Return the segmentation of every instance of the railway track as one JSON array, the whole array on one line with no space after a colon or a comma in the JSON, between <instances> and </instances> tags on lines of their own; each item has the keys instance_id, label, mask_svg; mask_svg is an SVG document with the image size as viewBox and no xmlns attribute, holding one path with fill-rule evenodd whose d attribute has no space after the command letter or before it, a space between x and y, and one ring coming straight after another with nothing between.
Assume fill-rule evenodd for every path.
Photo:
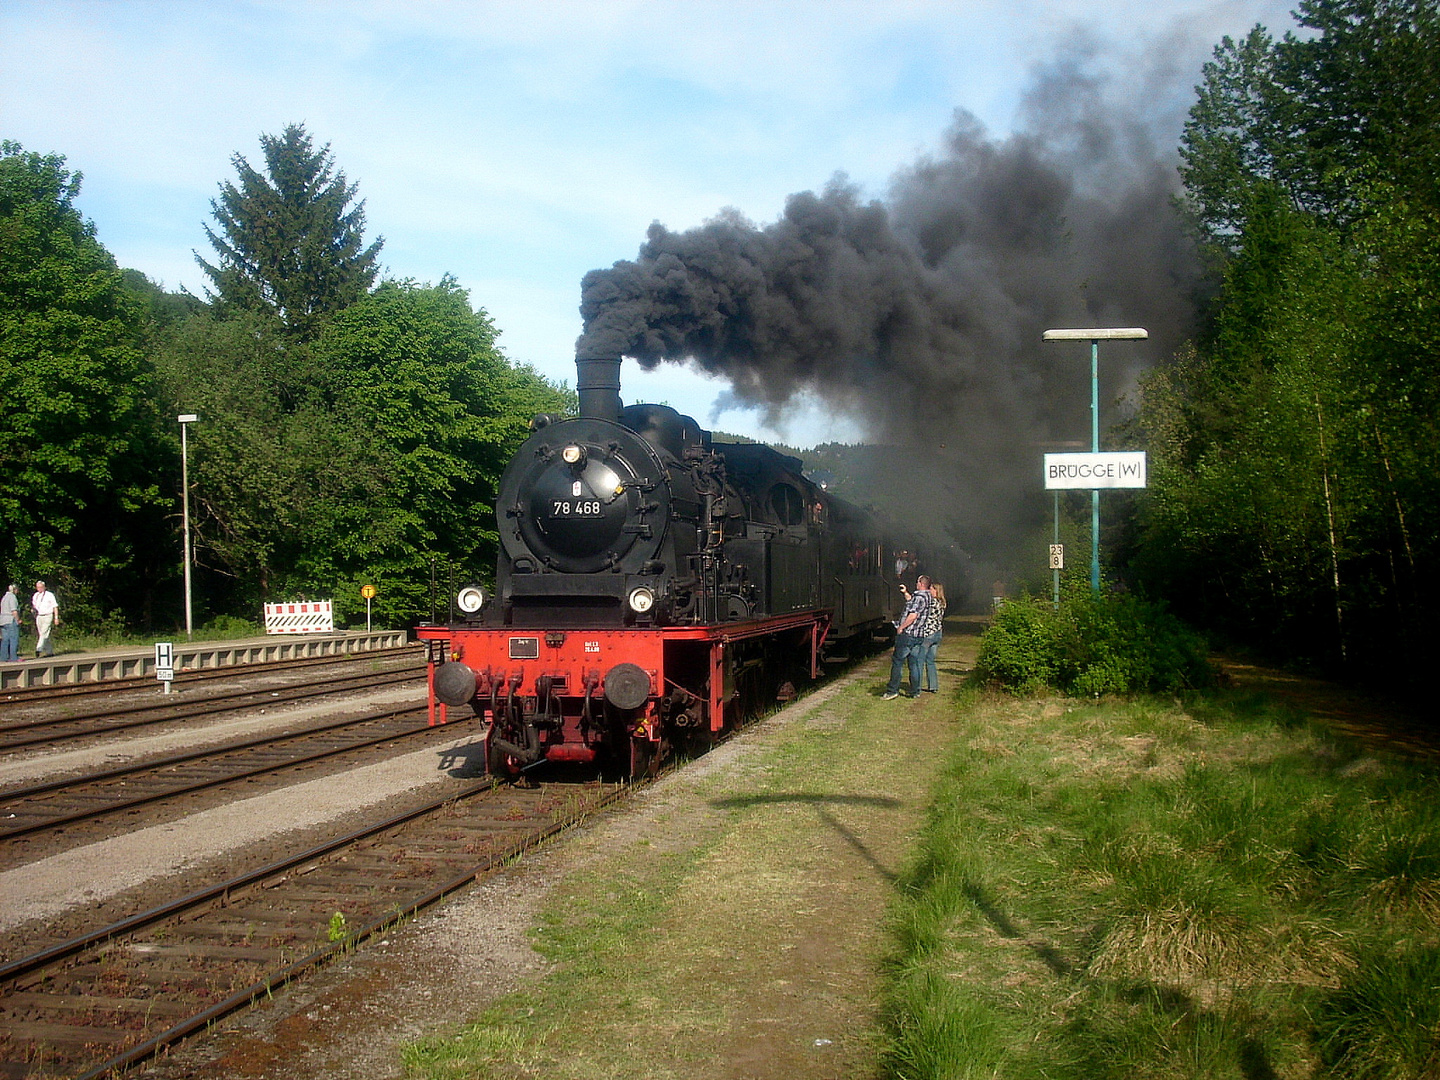
<instances>
[{"instance_id":1,"label":"railway track","mask_svg":"<svg viewBox=\"0 0 1440 1080\"><path fill-rule=\"evenodd\" d=\"M172 683L173 687L185 688L212 681L235 678L255 674L326 667L373 660L415 659L418 664L423 653L412 643L396 648L318 657L309 657L235 665L178 673ZM32 702L46 702L113 694L118 691L137 690L153 690L157 684L154 675L136 675L98 681L14 688L0 692L0 702L7 704L22 704Z\"/></svg>"},{"instance_id":2,"label":"railway track","mask_svg":"<svg viewBox=\"0 0 1440 1080\"><path fill-rule=\"evenodd\" d=\"M0 1076L101 1078L141 1061L437 901L622 795L628 788L611 784L496 786L487 781L244 874L222 880L0 966Z\"/></svg>"},{"instance_id":3,"label":"railway track","mask_svg":"<svg viewBox=\"0 0 1440 1080\"><path fill-rule=\"evenodd\" d=\"M390 709L210 746L160 758L148 758L82 775L65 777L0 791L0 870L51 854L57 840L68 849L131 826L110 821L117 815L146 808L148 824L163 816L173 817L195 809L191 796L243 783L249 798L271 787L292 783L294 771L329 762L342 765L345 757L411 742L454 740L455 727L430 727L425 707Z\"/></svg>"},{"instance_id":4,"label":"railway track","mask_svg":"<svg viewBox=\"0 0 1440 1080\"><path fill-rule=\"evenodd\" d=\"M103 736L147 726L329 695L414 682L424 679L424 669L418 668L395 671L369 672L308 681L298 685L228 691L184 701L140 701L117 705L107 705L87 711L0 724L0 753L43 746L50 747L74 740Z\"/></svg>"}]
</instances>

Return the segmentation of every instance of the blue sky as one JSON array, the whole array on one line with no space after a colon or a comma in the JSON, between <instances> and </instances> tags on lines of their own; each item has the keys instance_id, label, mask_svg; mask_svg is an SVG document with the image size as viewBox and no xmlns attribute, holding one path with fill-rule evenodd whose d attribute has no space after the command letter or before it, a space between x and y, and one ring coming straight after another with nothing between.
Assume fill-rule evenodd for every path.
<instances>
[{"instance_id":1,"label":"blue sky","mask_svg":"<svg viewBox=\"0 0 1440 1080\"><path fill-rule=\"evenodd\" d=\"M233 178L232 153L260 164L259 136L298 121L331 150L366 202L369 235L383 234L385 273L428 282L450 272L495 319L506 354L572 384L580 280L585 271L634 256L651 221L684 230L732 206L760 224L777 218L788 194L821 186L838 171L879 199L894 174L935 149L957 106L969 109L998 137L1010 132L1033 69L1079 43L1121 89L1144 56L1163 58L1164 76L1145 96L1146 122L1175 137L1202 64L1222 35L1239 36L1259 21L1278 33L1292 26L1289 0L896 0L888 3L810 2L392 2L88 2L9 0L0 7L0 135L35 151L61 153L85 178L80 205L118 261L172 287L204 288L192 251L210 254L203 230L220 181ZM665 400L712 427L800 444L862 437L854 423L818 405L801 403L772 431L753 413L713 410L725 386L675 366L644 374L628 362L623 375L625 400Z\"/></svg>"}]
</instances>

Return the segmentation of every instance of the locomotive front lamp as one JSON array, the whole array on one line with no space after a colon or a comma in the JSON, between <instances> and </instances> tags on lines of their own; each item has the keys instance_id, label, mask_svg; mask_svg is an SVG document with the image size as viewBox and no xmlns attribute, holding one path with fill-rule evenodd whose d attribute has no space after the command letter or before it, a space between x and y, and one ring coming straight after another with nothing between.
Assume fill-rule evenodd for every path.
<instances>
[{"instance_id":1,"label":"locomotive front lamp","mask_svg":"<svg viewBox=\"0 0 1440 1080\"><path fill-rule=\"evenodd\" d=\"M562 460L567 464L572 465L577 465L583 462L585 457L585 451L583 447L577 444L572 444L564 447L561 452Z\"/></svg>"},{"instance_id":2,"label":"locomotive front lamp","mask_svg":"<svg viewBox=\"0 0 1440 1080\"><path fill-rule=\"evenodd\" d=\"M481 587L472 585L462 589L457 596L457 605L461 611L467 614L475 614L481 609L485 600L485 593Z\"/></svg>"},{"instance_id":3,"label":"locomotive front lamp","mask_svg":"<svg viewBox=\"0 0 1440 1080\"><path fill-rule=\"evenodd\" d=\"M650 588L642 586L634 589L628 594L628 603L632 610L639 614L645 614L653 607L655 600L655 594Z\"/></svg>"}]
</instances>

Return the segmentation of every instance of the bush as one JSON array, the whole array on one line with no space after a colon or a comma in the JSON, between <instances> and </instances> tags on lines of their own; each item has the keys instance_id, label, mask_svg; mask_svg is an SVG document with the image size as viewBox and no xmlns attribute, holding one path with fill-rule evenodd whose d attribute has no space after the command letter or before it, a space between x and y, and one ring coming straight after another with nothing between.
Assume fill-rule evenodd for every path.
<instances>
[{"instance_id":1,"label":"bush","mask_svg":"<svg viewBox=\"0 0 1440 1080\"><path fill-rule=\"evenodd\" d=\"M1049 687L1066 694L1096 696L1106 693L1160 692L1196 688L1214 683L1201 638L1158 604L1121 594L1096 594L1086 591L1063 597L1057 611L1051 602L1026 596L1003 604L981 640L975 675L982 680L1022 694Z\"/></svg>"},{"instance_id":2,"label":"bush","mask_svg":"<svg viewBox=\"0 0 1440 1080\"><path fill-rule=\"evenodd\" d=\"M222 638L228 638L258 634L260 629L254 620L231 615L220 614L213 617L200 628L200 632L209 635L215 635Z\"/></svg>"},{"instance_id":3,"label":"bush","mask_svg":"<svg viewBox=\"0 0 1440 1080\"><path fill-rule=\"evenodd\" d=\"M1003 604L998 610L991 625L982 636L976 671L982 679L1022 693L1029 693L1054 683L1058 673L1057 661L1060 651L1057 636L1057 622L1052 611L1039 601L1026 597Z\"/></svg>"}]
</instances>

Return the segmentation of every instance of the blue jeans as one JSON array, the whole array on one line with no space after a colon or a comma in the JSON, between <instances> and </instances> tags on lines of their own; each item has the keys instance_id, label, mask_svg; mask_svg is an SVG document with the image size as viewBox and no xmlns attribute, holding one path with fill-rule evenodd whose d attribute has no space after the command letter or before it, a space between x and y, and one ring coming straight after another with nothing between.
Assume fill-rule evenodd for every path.
<instances>
[{"instance_id":1,"label":"blue jeans","mask_svg":"<svg viewBox=\"0 0 1440 1080\"><path fill-rule=\"evenodd\" d=\"M910 688L910 693L912 697L919 693L921 683L922 639L906 633L901 633L896 637L890 677L885 693L899 693L903 670L908 664Z\"/></svg>"},{"instance_id":2,"label":"blue jeans","mask_svg":"<svg viewBox=\"0 0 1440 1080\"><path fill-rule=\"evenodd\" d=\"M0 662L17 661L19 654L19 622L12 622L0 627Z\"/></svg>"},{"instance_id":3,"label":"blue jeans","mask_svg":"<svg viewBox=\"0 0 1440 1080\"><path fill-rule=\"evenodd\" d=\"M943 636L940 631L922 638L921 648L924 673L924 688L934 691L938 691L938 673L936 658L938 646Z\"/></svg>"}]
</instances>

